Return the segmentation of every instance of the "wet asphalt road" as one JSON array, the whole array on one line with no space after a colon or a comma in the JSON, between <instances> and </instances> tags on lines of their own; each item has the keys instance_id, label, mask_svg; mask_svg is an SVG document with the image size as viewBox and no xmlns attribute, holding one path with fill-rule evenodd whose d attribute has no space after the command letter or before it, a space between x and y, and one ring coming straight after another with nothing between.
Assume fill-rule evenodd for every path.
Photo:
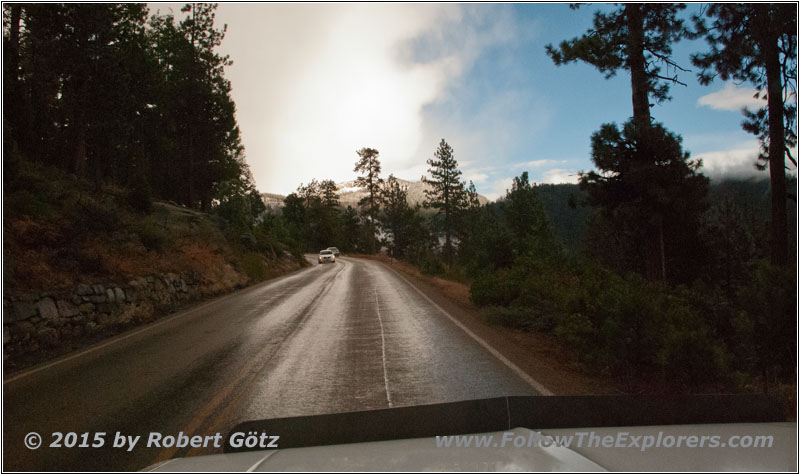
<instances>
[{"instance_id":1,"label":"wet asphalt road","mask_svg":"<svg viewBox=\"0 0 800 475\"><path fill-rule=\"evenodd\" d=\"M535 390L443 315L415 289L379 262L341 257L336 264L317 265L210 302L162 320L146 329L133 331L107 345L21 377L9 376L3 386L4 471L31 470L138 470L162 459L211 453L219 450L144 448L149 433L201 435L225 434L234 424L244 420L365 410L501 396L535 394ZM103 448L48 448L55 432L89 433L90 444L96 432L106 432ZM117 433L143 436L132 451L110 447ZM43 436L44 446L34 451L23 446L24 435L34 431Z\"/></svg>"}]
</instances>

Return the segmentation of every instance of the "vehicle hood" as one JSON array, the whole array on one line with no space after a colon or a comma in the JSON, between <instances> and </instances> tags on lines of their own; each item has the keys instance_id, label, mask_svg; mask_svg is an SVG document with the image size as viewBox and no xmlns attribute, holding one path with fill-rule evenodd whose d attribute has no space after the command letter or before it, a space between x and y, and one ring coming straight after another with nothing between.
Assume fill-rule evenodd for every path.
<instances>
[{"instance_id":1,"label":"vehicle hood","mask_svg":"<svg viewBox=\"0 0 800 475\"><path fill-rule=\"evenodd\" d=\"M634 436L657 435L718 435L725 441L731 436L771 435L774 441L771 448L651 448L643 451L639 448L565 447L515 447L508 443L506 447L437 447L436 437L234 453L174 459L149 467L145 471L191 472L218 471L251 471L258 472L291 471L315 472L322 471L414 472L419 471L448 471L471 472L498 471L691 471L695 472L714 471L796 471L797 423L744 423L740 424L718 424L618 427L529 430L525 428L511 429L515 437L536 437L536 433L553 436L589 432L599 437L616 436L621 432ZM492 435L495 441L502 441L505 430L480 435Z\"/></svg>"},{"instance_id":2,"label":"vehicle hood","mask_svg":"<svg viewBox=\"0 0 800 475\"><path fill-rule=\"evenodd\" d=\"M790 422L780 402L766 395L749 394L745 395L670 395L514 396L333 414L288 417L241 422L232 428L225 444L225 454L176 459L150 468L158 471L460 471L464 472L511 471L796 471L796 423ZM277 449L250 451L237 441L235 434L257 434L278 436ZM770 448L735 448L725 444L733 437L771 437ZM641 450L645 436L664 443ZM561 444L539 443L544 437L559 437ZM718 444L696 442L704 436L717 438ZM686 442L679 446L675 442L680 436ZM479 447L474 436L483 437ZM450 445L442 443L448 436Z\"/></svg>"}]
</instances>

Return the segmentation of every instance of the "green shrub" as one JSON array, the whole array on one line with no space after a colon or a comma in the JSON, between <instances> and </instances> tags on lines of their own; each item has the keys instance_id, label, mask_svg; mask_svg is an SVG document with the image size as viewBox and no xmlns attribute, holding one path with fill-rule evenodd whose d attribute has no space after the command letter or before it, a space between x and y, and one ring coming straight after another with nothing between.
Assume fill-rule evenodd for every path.
<instances>
[{"instance_id":1,"label":"green shrub","mask_svg":"<svg viewBox=\"0 0 800 475\"><path fill-rule=\"evenodd\" d=\"M252 250L256 250L258 244L255 236L250 232L244 232L239 234L239 242L245 249Z\"/></svg>"},{"instance_id":2,"label":"green shrub","mask_svg":"<svg viewBox=\"0 0 800 475\"><path fill-rule=\"evenodd\" d=\"M455 263L450 265L445 265L443 274L442 275L445 279L457 282L464 283L468 283L469 279L467 269L463 266Z\"/></svg>"},{"instance_id":3,"label":"green shrub","mask_svg":"<svg viewBox=\"0 0 800 475\"><path fill-rule=\"evenodd\" d=\"M473 303L479 307L486 306L508 306L520 296L521 291L519 279L510 269L500 269L492 273L485 273L476 277L470 287L470 297Z\"/></svg>"},{"instance_id":4,"label":"green shrub","mask_svg":"<svg viewBox=\"0 0 800 475\"><path fill-rule=\"evenodd\" d=\"M81 231L86 232L95 232L99 233L110 234L118 230L120 226L120 221L117 208L112 204L108 202L102 202L90 198L79 201L78 218L75 223L81 227Z\"/></svg>"},{"instance_id":5,"label":"green shrub","mask_svg":"<svg viewBox=\"0 0 800 475\"><path fill-rule=\"evenodd\" d=\"M511 272L516 274L521 286L518 300L516 304L535 309L538 314L548 315L551 320L567 314L580 311L581 309L577 302L579 281L573 274L563 267L541 259L528 257L517 260Z\"/></svg>"},{"instance_id":6,"label":"green shrub","mask_svg":"<svg viewBox=\"0 0 800 475\"><path fill-rule=\"evenodd\" d=\"M735 319L735 348L737 353L754 373L770 377L795 378L797 363L796 359L797 303L797 284L796 275L793 268L783 269L774 267L765 262L760 262L757 267L755 274L748 284L740 289L736 297L737 306L740 310Z\"/></svg>"},{"instance_id":7,"label":"green shrub","mask_svg":"<svg viewBox=\"0 0 800 475\"><path fill-rule=\"evenodd\" d=\"M217 215L224 219L230 227L240 232L249 232L252 227L254 219L249 201L244 195L236 194L227 198L213 207L212 214Z\"/></svg>"},{"instance_id":8,"label":"green shrub","mask_svg":"<svg viewBox=\"0 0 800 475\"><path fill-rule=\"evenodd\" d=\"M227 219L215 213L213 213L208 216L210 221L217 230L222 230L222 231L226 230L231 226Z\"/></svg>"},{"instance_id":9,"label":"green shrub","mask_svg":"<svg viewBox=\"0 0 800 475\"><path fill-rule=\"evenodd\" d=\"M248 277L252 281L256 282L264 280L267 278L267 268L261 255L254 252L244 252L239 257L239 261L241 265L241 269Z\"/></svg>"},{"instance_id":10,"label":"green shrub","mask_svg":"<svg viewBox=\"0 0 800 475\"><path fill-rule=\"evenodd\" d=\"M512 328L535 331L549 331L553 329L555 322L551 315L547 315L538 313L533 309L527 307L509 306L511 307L497 306L487 306L482 309L482 313L487 320L491 323Z\"/></svg>"},{"instance_id":11,"label":"green shrub","mask_svg":"<svg viewBox=\"0 0 800 475\"><path fill-rule=\"evenodd\" d=\"M285 243L287 249L296 260L302 265L307 265L307 262L304 256L304 249L301 243L291 238L288 238Z\"/></svg>"},{"instance_id":12,"label":"green shrub","mask_svg":"<svg viewBox=\"0 0 800 475\"><path fill-rule=\"evenodd\" d=\"M26 160L15 154L11 153L8 157L4 157L4 184L7 184L6 193L23 190L41 197L52 196L53 183L64 178L62 173L55 169L49 169L38 164Z\"/></svg>"},{"instance_id":13,"label":"green shrub","mask_svg":"<svg viewBox=\"0 0 800 475\"><path fill-rule=\"evenodd\" d=\"M426 275L439 276L443 275L445 271L445 265L439 257L435 256L428 256L421 261L420 269L421 273Z\"/></svg>"},{"instance_id":14,"label":"green shrub","mask_svg":"<svg viewBox=\"0 0 800 475\"><path fill-rule=\"evenodd\" d=\"M667 313L671 314L661 336L659 348L656 358L660 370L667 375L673 383L691 387L696 387L702 383L720 380L726 378L729 359L729 355L724 345L712 336L709 328L697 314L686 306L678 306L672 309L666 309Z\"/></svg>"},{"instance_id":15,"label":"green shrub","mask_svg":"<svg viewBox=\"0 0 800 475\"><path fill-rule=\"evenodd\" d=\"M271 229L262 226L258 226L254 229L253 234L256 240L256 249L261 252L266 254L274 258L280 252L284 249L284 247L273 234Z\"/></svg>"},{"instance_id":16,"label":"green shrub","mask_svg":"<svg viewBox=\"0 0 800 475\"><path fill-rule=\"evenodd\" d=\"M570 267L553 260L530 255L517 258L511 268L486 272L476 277L470 288L471 301L484 308L483 313L490 322L521 329L551 331L566 345L576 350L584 361L594 367L633 380L655 378L674 387L700 387L707 382L726 381L731 356L718 330L719 322L731 314L728 308L708 309L710 316L698 302L707 296L686 288L671 288L663 284L646 281L637 274L622 276L597 266L587 265ZM742 328L754 328L758 325L743 318ZM720 301L717 294L707 305L718 306Z\"/></svg>"},{"instance_id":17,"label":"green shrub","mask_svg":"<svg viewBox=\"0 0 800 475\"><path fill-rule=\"evenodd\" d=\"M590 348L593 342L596 332L592 322L587 316L579 313L573 313L563 317L554 329L554 334L562 340L567 346L577 349L585 349Z\"/></svg>"},{"instance_id":18,"label":"green shrub","mask_svg":"<svg viewBox=\"0 0 800 475\"><path fill-rule=\"evenodd\" d=\"M169 239L167 231L159 224L150 219L144 219L136 227L135 232L143 246L147 249L153 251L162 251L168 242Z\"/></svg>"},{"instance_id":19,"label":"green shrub","mask_svg":"<svg viewBox=\"0 0 800 475\"><path fill-rule=\"evenodd\" d=\"M661 378L673 385L697 387L706 382L724 379L727 373L728 353L721 340L714 335L710 326L690 300L660 284L646 282L635 274L624 278L593 272L582 276L579 299L573 304L581 310L561 318L556 325L554 332L564 343L576 349L586 362L596 367L609 369L614 373L628 377Z\"/></svg>"}]
</instances>

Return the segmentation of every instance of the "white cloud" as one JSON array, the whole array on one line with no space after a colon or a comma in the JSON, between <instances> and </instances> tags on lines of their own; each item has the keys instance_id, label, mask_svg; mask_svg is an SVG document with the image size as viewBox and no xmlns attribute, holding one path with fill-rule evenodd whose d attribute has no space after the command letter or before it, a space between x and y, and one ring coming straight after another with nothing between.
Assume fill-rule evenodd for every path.
<instances>
[{"instance_id":1,"label":"white cloud","mask_svg":"<svg viewBox=\"0 0 800 475\"><path fill-rule=\"evenodd\" d=\"M450 4L222 4L218 7L217 22L230 26L220 51L230 54L235 64L225 71L231 81L247 157L259 190L286 193L313 178L343 181L352 179L357 149L367 146L379 149L384 172L416 180L427 167L423 163L434 153L429 134L447 137L460 159L468 160L476 143L453 143L462 132L448 134L447 127L430 127L424 116L425 106L446 101L459 78L489 46L513 40L512 16L506 8L492 9L492 15L475 6ZM505 96L502 101L511 104L517 99ZM486 180L482 173L472 179ZM485 157L475 153L475 158L482 161Z\"/></svg>"},{"instance_id":2,"label":"white cloud","mask_svg":"<svg viewBox=\"0 0 800 475\"><path fill-rule=\"evenodd\" d=\"M538 168L543 167L549 165L562 164L568 162L565 160L559 160L544 159L540 160L536 160L523 163L520 165L529 167Z\"/></svg>"},{"instance_id":3,"label":"white cloud","mask_svg":"<svg viewBox=\"0 0 800 475\"><path fill-rule=\"evenodd\" d=\"M712 179L729 178L742 178L758 176L766 176L765 172L757 170L754 166L759 153L759 147L757 139L752 141L740 143L729 149L712 151L694 154L693 158L697 158L701 159L703 163L701 171L707 176Z\"/></svg>"},{"instance_id":4,"label":"white cloud","mask_svg":"<svg viewBox=\"0 0 800 475\"><path fill-rule=\"evenodd\" d=\"M463 170L462 175L463 180L467 182L471 181L475 184L485 183L489 176L488 174L484 173L476 172L469 170Z\"/></svg>"},{"instance_id":5,"label":"white cloud","mask_svg":"<svg viewBox=\"0 0 800 475\"><path fill-rule=\"evenodd\" d=\"M387 175L392 172L396 177L411 181L419 181L422 176L425 175L430 176L427 172L429 165L422 161L419 162L405 168L399 169L395 171L386 169L386 167L383 167L384 175Z\"/></svg>"},{"instance_id":6,"label":"white cloud","mask_svg":"<svg viewBox=\"0 0 800 475\"><path fill-rule=\"evenodd\" d=\"M407 157L410 162L427 159L432 156L442 137L453 147L455 156L467 176L467 168L489 175L486 180L497 178L493 169L482 169L473 165L490 163L497 166L516 154L520 143L540 130L550 117L543 104L543 96L524 82L507 81L513 85L503 88L486 85L495 82L502 83L517 73L518 63L497 61L500 65L489 74L483 69L472 69L480 56L488 51L495 56L510 56L516 40L531 33L528 29L521 28L511 5L462 5L462 18L460 23L442 25L435 34L444 44L443 50L457 52L461 66L460 74L453 76L437 99L425 108L423 128L425 135L417 154Z\"/></svg>"},{"instance_id":7,"label":"white cloud","mask_svg":"<svg viewBox=\"0 0 800 475\"><path fill-rule=\"evenodd\" d=\"M702 172L710 178L716 180L724 178L737 178L764 177L768 176L768 171L757 170L754 166L759 154L759 145L757 139L740 143L728 149L705 152L696 154L693 158L703 159ZM788 174L796 174L796 168L787 160ZM793 148L792 152L793 156L797 157L797 148Z\"/></svg>"},{"instance_id":8,"label":"white cloud","mask_svg":"<svg viewBox=\"0 0 800 475\"><path fill-rule=\"evenodd\" d=\"M513 178L502 178L504 179L495 180L491 185L488 191L484 192L478 191L490 200L495 200L506 195L506 192L512 188Z\"/></svg>"},{"instance_id":9,"label":"white cloud","mask_svg":"<svg viewBox=\"0 0 800 475\"><path fill-rule=\"evenodd\" d=\"M753 97L757 90L751 87L739 87L732 83L726 83L722 90L702 96L698 99L697 104L701 106L706 106L716 110L723 110L740 112L742 108L758 109L766 105L765 101L761 99L757 99Z\"/></svg>"},{"instance_id":10,"label":"white cloud","mask_svg":"<svg viewBox=\"0 0 800 475\"><path fill-rule=\"evenodd\" d=\"M564 183L577 184L579 179L579 174L574 171L560 168L558 169L551 169L543 172L542 183L555 184Z\"/></svg>"}]
</instances>

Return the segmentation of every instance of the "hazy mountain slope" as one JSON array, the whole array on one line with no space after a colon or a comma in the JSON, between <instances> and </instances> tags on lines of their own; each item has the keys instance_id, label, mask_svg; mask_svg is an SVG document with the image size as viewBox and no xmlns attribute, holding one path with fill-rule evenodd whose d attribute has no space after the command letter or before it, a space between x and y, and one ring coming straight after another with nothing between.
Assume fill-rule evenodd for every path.
<instances>
[{"instance_id":1,"label":"hazy mountain slope","mask_svg":"<svg viewBox=\"0 0 800 475\"><path fill-rule=\"evenodd\" d=\"M350 206L357 207L359 200L367 195L365 190L357 186L354 181L336 183L341 206L345 207ZM409 204L413 206L417 204L421 205L425 198L424 190L429 189L429 185L419 181L414 182L401 179L397 179L401 186L407 187ZM274 208L278 207L282 207L283 195L268 193L262 193L262 199L266 205ZM479 199L481 204L485 204L490 200L479 194Z\"/></svg>"}]
</instances>

